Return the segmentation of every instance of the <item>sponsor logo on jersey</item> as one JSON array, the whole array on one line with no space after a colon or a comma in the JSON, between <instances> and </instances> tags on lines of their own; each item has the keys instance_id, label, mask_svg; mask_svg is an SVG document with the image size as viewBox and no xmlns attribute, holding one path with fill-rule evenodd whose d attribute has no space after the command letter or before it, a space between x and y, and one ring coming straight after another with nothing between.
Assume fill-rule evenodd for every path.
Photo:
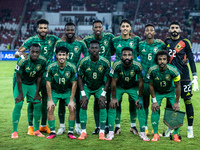
<instances>
[{"instance_id":1,"label":"sponsor logo on jersey","mask_svg":"<svg viewBox=\"0 0 200 150\"><path fill-rule=\"evenodd\" d=\"M71 75L71 74L68 70L65 74L65 75L68 79Z\"/></svg>"},{"instance_id":2,"label":"sponsor logo on jersey","mask_svg":"<svg viewBox=\"0 0 200 150\"><path fill-rule=\"evenodd\" d=\"M79 47L77 46L76 47L75 45L74 50L76 53L79 51Z\"/></svg>"},{"instance_id":3,"label":"sponsor logo on jersey","mask_svg":"<svg viewBox=\"0 0 200 150\"><path fill-rule=\"evenodd\" d=\"M58 76L57 72L56 74L55 72L54 76Z\"/></svg>"},{"instance_id":4,"label":"sponsor logo on jersey","mask_svg":"<svg viewBox=\"0 0 200 150\"><path fill-rule=\"evenodd\" d=\"M169 81L171 80L171 76L168 74L167 73L165 78L168 82Z\"/></svg>"},{"instance_id":5,"label":"sponsor logo on jersey","mask_svg":"<svg viewBox=\"0 0 200 150\"><path fill-rule=\"evenodd\" d=\"M36 70L38 71L42 68L41 65L37 65Z\"/></svg>"},{"instance_id":6,"label":"sponsor logo on jersey","mask_svg":"<svg viewBox=\"0 0 200 150\"><path fill-rule=\"evenodd\" d=\"M132 78L135 74L134 70L131 70L130 75Z\"/></svg>"},{"instance_id":7,"label":"sponsor logo on jersey","mask_svg":"<svg viewBox=\"0 0 200 150\"><path fill-rule=\"evenodd\" d=\"M106 38L103 43L104 43L105 46L109 45L108 44L108 40Z\"/></svg>"},{"instance_id":8,"label":"sponsor logo on jersey","mask_svg":"<svg viewBox=\"0 0 200 150\"><path fill-rule=\"evenodd\" d=\"M99 73L100 72L103 72L103 66L101 64L98 68Z\"/></svg>"},{"instance_id":9,"label":"sponsor logo on jersey","mask_svg":"<svg viewBox=\"0 0 200 150\"><path fill-rule=\"evenodd\" d=\"M122 47L120 43L117 47Z\"/></svg>"},{"instance_id":10,"label":"sponsor logo on jersey","mask_svg":"<svg viewBox=\"0 0 200 150\"><path fill-rule=\"evenodd\" d=\"M132 40L129 44L130 47L133 47L134 46L134 42Z\"/></svg>"},{"instance_id":11,"label":"sponsor logo on jersey","mask_svg":"<svg viewBox=\"0 0 200 150\"><path fill-rule=\"evenodd\" d=\"M146 50L144 49L140 52L146 52Z\"/></svg>"}]
</instances>

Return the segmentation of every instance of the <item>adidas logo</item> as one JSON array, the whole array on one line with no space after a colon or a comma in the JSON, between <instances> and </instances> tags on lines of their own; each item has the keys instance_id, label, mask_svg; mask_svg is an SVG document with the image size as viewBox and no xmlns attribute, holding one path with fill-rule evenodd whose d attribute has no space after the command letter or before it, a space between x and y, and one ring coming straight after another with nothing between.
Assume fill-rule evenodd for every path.
<instances>
[{"instance_id":1,"label":"adidas logo","mask_svg":"<svg viewBox=\"0 0 200 150\"><path fill-rule=\"evenodd\" d=\"M191 116L190 115L189 119L193 119L195 117Z\"/></svg>"},{"instance_id":2,"label":"adidas logo","mask_svg":"<svg viewBox=\"0 0 200 150\"><path fill-rule=\"evenodd\" d=\"M86 71L91 71L90 67L89 69L88 67Z\"/></svg>"},{"instance_id":3,"label":"adidas logo","mask_svg":"<svg viewBox=\"0 0 200 150\"><path fill-rule=\"evenodd\" d=\"M117 47L122 47L120 43Z\"/></svg>"},{"instance_id":4,"label":"adidas logo","mask_svg":"<svg viewBox=\"0 0 200 150\"><path fill-rule=\"evenodd\" d=\"M157 78L156 76L155 80L159 80L158 76Z\"/></svg>"},{"instance_id":5,"label":"adidas logo","mask_svg":"<svg viewBox=\"0 0 200 150\"><path fill-rule=\"evenodd\" d=\"M167 46L168 47L170 47L169 43Z\"/></svg>"},{"instance_id":6,"label":"adidas logo","mask_svg":"<svg viewBox=\"0 0 200 150\"><path fill-rule=\"evenodd\" d=\"M14 123L18 123L18 120L17 120L15 121L14 122Z\"/></svg>"},{"instance_id":7,"label":"adidas logo","mask_svg":"<svg viewBox=\"0 0 200 150\"><path fill-rule=\"evenodd\" d=\"M158 124L155 122L151 123L154 124Z\"/></svg>"},{"instance_id":8,"label":"adidas logo","mask_svg":"<svg viewBox=\"0 0 200 150\"><path fill-rule=\"evenodd\" d=\"M144 49L140 52L146 52L146 50Z\"/></svg>"},{"instance_id":9,"label":"adidas logo","mask_svg":"<svg viewBox=\"0 0 200 150\"><path fill-rule=\"evenodd\" d=\"M188 92L186 96L192 95Z\"/></svg>"},{"instance_id":10,"label":"adidas logo","mask_svg":"<svg viewBox=\"0 0 200 150\"><path fill-rule=\"evenodd\" d=\"M58 76L57 72L55 75L54 73L54 76Z\"/></svg>"}]
</instances>

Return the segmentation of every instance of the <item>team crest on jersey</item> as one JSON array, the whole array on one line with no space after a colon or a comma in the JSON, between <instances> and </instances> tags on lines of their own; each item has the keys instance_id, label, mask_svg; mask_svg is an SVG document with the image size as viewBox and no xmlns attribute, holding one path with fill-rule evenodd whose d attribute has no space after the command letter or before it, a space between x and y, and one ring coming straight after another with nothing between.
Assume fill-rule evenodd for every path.
<instances>
[{"instance_id":1,"label":"team crest on jersey","mask_svg":"<svg viewBox=\"0 0 200 150\"><path fill-rule=\"evenodd\" d=\"M131 69L130 75L132 78L135 74L136 73L132 70Z\"/></svg>"},{"instance_id":2,"label":"team crest on jersey","mask_svg":"<svg viewBox=\"0 0 200 150\"><path fill-rule=\"evenodd\" d=\"M181 44L177 44L176 47L177 50L181 49Z\"/></svg>"},{"instance_id":3,"label":"team crest on jersey","mask_svg":"<svg viewBox=\"0 0 200 150\"><path fill-rule=\"evenodd\" d=\"M65 75L68 79L71 75L71 74L68 70L65 74Z\"/></svg>"},{"instance_id":4,"label":"team crest on jersey","mask_svg":"<svg viewBox=\"0 0 200 150\"><path fill-rule=\"evenodd\" d=\"M122 47L120 43L117 47Z\"/></svg>"},{"instance_id":5,"label":"team crest on jersey","mask_svg":"<svg viewBox=\"0 0 200 150\"><path fill-rule=\"evenodd\" d=\"M125 81L129 82L129 77L125 77Z\"/></svg>"},{"instance_id":6,"label":"team crest on jersey","mask_svg":"<svg viewBox=\"0 0 200 150\"><path fill-rule=\"evenodd\" d=\"M31 69L29 68L28 66L26 69L27 71Z\"/></svg>"},{"instance_id":7,"label":"team crest on jersey","mask_svg":"<svg viewBox=\"0 0 200 150\"><path fill-rule=\"evenodd\" d=\"M36 70L38 71L42 68L41 65L37 65Z\"/></svg>"},{"instance_id":8,"label":"team crest on jersey","mask_svg":"<svg viewBox=\"0 0 200 150\"><path fill-rule=\"evenodd\" d=\"M52 43L51 39L50 41L49 39L48 44L51 45Z\"/></svg>"},{"instance_id":9,"label":"team crest on jersey","mask_svg":"<svg viewBox=\"0 0 200 150\"><path fill-rule=\"evenodd\" d=\"M156 52L158 51L158 48L156 46L153 51Z\"/></svg>"},{"instance_id":10,"label":"team crest on jersey","mask_svg":"<svg viewBox=\"0 0 200 150\"><path fill-rule=\"evenodd\" d=\"M171 76L168 74L167 73L165 78L168 82L169 81L171 80Z\"/></svg>"},{"instance_id":11,"label":"team crest on jersey","mask_svg":"<svg viewBox=\"0 0 200 150\"><path fill-rule=\"evenodd\" d=\"M77 46L76 47L75 45L74 50L76 53L79 51L79 47Z\"/></svg>"},{"instance_id":12,"label":"team crest on jersey","mask_svg":"<svg viewBox=\"0 0 200 150\"><path fill-rule=\"evenodd\" d=\"M98 68L99 73L100 72L103 72L103 66L101 64Z\"/></svg>"},{"instance_id":13,"label":"team crest on jersey","mask_svg":"<svg viewBox=\"0 0 200 150\"><path fill-rule=\"evenodd\" d=\"M108 44L108 40L106 38L104 41L104 45L107 46Z\"/></svg>"},{"instance_id":14,"label":"team crest on jersey","mask_svg":"<svg viewBox=\"0 0 200 150\"><path fill-rule=\"evenodd\" d=\"M129 44L130 47L133 47L134 46L134 42L132 40Z\"/></svg>"}]
</instances>

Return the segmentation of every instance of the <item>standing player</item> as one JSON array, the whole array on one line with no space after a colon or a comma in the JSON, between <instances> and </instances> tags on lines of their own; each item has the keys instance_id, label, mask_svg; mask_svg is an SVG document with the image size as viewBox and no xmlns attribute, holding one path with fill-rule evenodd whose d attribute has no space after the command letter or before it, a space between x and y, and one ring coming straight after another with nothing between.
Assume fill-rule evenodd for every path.
<instances>
[{"instance_id":1,"label":"standing player","mask_svg":"<svg viewBox=\"0 0 200 150\"><path fill-rule=\"evenodd\" d=\"M39 19L37 22L37 30L38 34L27 39L15 54L15 57L24 56L27 58L27 56L24 52L28 49L29 49L32 44L35 43L39 44L41 48L41 52L40 55L44 56L47 60L47 64L46 68L52 61L53 53L55 44L58 39L59 41L59 38L53 35L51 35L47 34L49 30L48 26L49 22L47 20L43 19ZM47 114L47 95L46 88L45 73L43 73L41 85L40 90L41 90L42 98L42 117L40 129L41 132L45 132L50 133L50 129L46 126ZM33 110L32 109L33 107L31 103L29 103L28 108L28 116L29 126L28 133L26 133L31 135L33 132L33 124L32 122L33 116L31 115Z\"/></svg>"},{"instance_id":2,"label":"standing player","mask_svg":"<svg viewBox=\"0 0 200 150\"><path fill-rule=\"evenodd\" d=\"M163 98L168 98L174 110L177 111L180 109L179 104L179 100L181 91L180 84L180 75L176 67L172 66L173 65L168 64L170 60L170 56L168 54L165 50L158 51L155 57L155 62L158 64L151 67L148 72L147 77L149 80L149 86L150 92L152 99L152 111L151 120L154 132L154 136L152 140L150 141L154 141L154 142L159 140L158 127L160 115L160 106ZM176 142L180 142L179 135L178 137L179 128L176 128L174 132L174 141Z\"/></svg>"},{"instance_id":3,"label":"standing player","mask_svg":"<svg viewBox=\"0 0 200 150\"><path fill-rule=\"evenodd\" d=\"M180 36L181 29L180 28L180 24L177 22L172 22L170 25L169 29L169 33L172 35L165 40L167 52L169 53L170 57L170 61L169 63L177 67L178 71L180 72L181 78L181 97L182 99L183 97L186 108L188 124L188 128L187 135L188 138L192 138L194 137L193 132L193 124L194 112L191 100L192 94L191 80L190 79L188 66L181 60L183 60L187 57L189 60L191 71L192 71L193 79L192 83L194 83L193 87L193 91L198 91L199 89L198 85L198 81L195 63L194 61L191 44L189 40L185 38ZM165 133L169 133L169 130Z\"/></svg>"},{"instance_id":4,"label":"standing player","mask_svg":"<svg viewBox=\"0 0 200 150\"><path fill-rule=\"evenodd\" d=\"M43 56L39 56L40 52L40 46L37 44L32 44L30 47L28 58L26 59L19 58L17 64L15 68L16 75L16 79L14 85L14 92L13 90L15 101L15 105L12 116L13 124L13 132L11 138L18 138L18 132L17 130L21 112L22 107L25 96L26 96L27 100L27 102L31 103L33 106L34 129L34 132L31 134L39 137L43 137L45 136L41 134L39 130L39 125L41 113L41 98L39 94L39 90L41 81L42 74L45 69L46 64L46 60Z\"/></svg>"},{"instance_id":5,"label":"standing player","mask_svg":"<svg viewBox=\"0 0 200 150\"><path fill-rule=\"evenodd\" d=\"M58 40L55 46L57 48L62 46L66 47L69 51L69 55L68 56L67 61L73 63L77 67L81 57L81 52L85 56L89 55L88 52L87 48L84 42L82 41L77 41L76 37L75 36L76 31L75 26L73 23L70 22L65 25L66 42L65 40L65 42L62 40ZM65 126L64 122L65 116L65 108L64 101L59 101L59 113L60 127L58 130L57 134L59 135L63 134L64 131L65 133ZM80 105L79 101L80 97L80 92L78 87L75 95L76 101L76 124L75 133L79 134L79 135L81 134L80 125L79 113L80 109Z\"/></svg>"},{"instance_id":6,"label":"standing player","mask_svg":"<svg viewBox=\"0 0 200 150\"><path fill-rule=\"evenodd\" d=\"M116 55L116 61L120 60L121 59L122 49L125 47L129 47L134 50L133 51L132 53L134 57L134 60L138 61L137 60L138 48L139 42L142 40L137 36L136 35L133 39L130 35L131 28L131 24L129 20L127 19L123 19L120 24L120 28L122 35L117 37L113 38L112 42L112 46ZM134 101L129 96L129 107L131 126L130 131L134 133L134 134L138 134L138 132L136 126L136 117L137 119L136 107ZM122 100L119 100L119 107L117 107L117 114L115 124L116 122L115 129L115 134L119 134L121 131L120 127L121 117L121 104Z\"/></svg>"},{"instance_id":7,"label":"standing player","mask_svg":"<svg viewBox=\"0 0 200 150\"><path fill-rule=\"evenodd\" d=\"M85 139L87 136L86 131L87 113L87 109L88 101L91 95L94 95L95 97L98 101L100 112L100 126L99 139L101 140L105 140L105 133L104 135L105 126L107 118L107 113L106 106L107 102L106 97L105 97L110 84L110 78L109 74L110 66L110 62L105 58L101 56L99 56L100 46L98 41L94 40L90 42L89 50L90 56L83 58L80 62L78 69L78 79L79 85L81 92L81 97L80 102L81 106L80 113L80 120L81 124L82 132L79 138L77 139L81 140ZM106 83L105 85L104 78L106 75L107 79Z\"/></svg>"},{"instance_id":8,"label":"standing player","mask_svg":"<svg viewBox=\"0 0 200 150\"><path fill-rule=\"evenodd\" d=\"M145 133L148 134L148 125L147 127L148 119L148 110L150 98L149 87L148 80L146 77L148 70L151 66L155 65L156 63L154 60L155 56L157 52L163 49L165 49L165 44L162 42L157 41L159 40L154 39L155 32L155 28L153 24L149 24L145 25L145 30L144 34L146 38L146 40L139 43L139 53L143 70L142 71L143 78L144 84L143 98L144 102L144 107L146 115L145 129Z\"/></svg>"},{"instance_id":9,"label":"standing player","mask_svg":"<svg viewBox=\"0 0 200 150\"><path fill-rule=\"evenodd\" d=\"M109 60L109 61L111 65L111 55L115 54L114 53L114 51L112 51L111 46L112 39L114 38L114 35L110 33L103 33L103 26L102 21L98 20L97 20L93 22L93 28L92 28L94 32L93 34L86 36L83 40L86 44L89 49L90 43L92 40L96 40L99 41L100 46L100 50L99 55L104 57ZM94 108L94 115L96 127L95 131L91 134L98 134L100 130L99 125L99 110L98 101L99 100L95 99ZM110 100L110 88L109 91L107 93L107 97L108 103ZM108 131L108 127L106 124L106 134ZM106 82L106 77L105 80L104 78L105 82Z\"/></svg>"},{"instance_id":10,"label":"standing player","mask_svg":"<svg viewBox=\"0 0 200 150\"><path fill-rule=\"evenodd\" d=\"M137 108L138 114L138 118L140 125L140 131L141 131L140 135L141 139L145 141L149 141L150 140L145 134L145 112L143 106L142 91L143 93L143 81L141 71L142 71L142 67L140 63L136 61L133 60L133 51L130 47L126 47L122 49L122 51L121 60L117 61L113 64L113 68L110 72L112 79L111 89L112 93L112 97L108 114L109 122L109 134L107 134L107 140L112 140L114 137L114 133L113 131L114 127L114 123L116 115L116 106L120 104L118 104L119 100L121 100L124 93L127 93L135 103L138 109ZM139 83L139 89L136 80L136 75ZM139 97L138 94L138 89L139 91Z\"/></svg>"},{"instance_id":11,"label":"standing player","mask_svg":"<svg viewBox=\"0 0 200 150\"><path fill-rule=\"evenodd\" d=\"M69 126L68 137L71 139L76 139L76 138L73 134L73 130L74 128L76 115L75 110L75 104L74 99L76 91L77 85L77 79L76 66L66 60L68 56L68 49L64 47L60 47L56 49L56 56L58 60L48 66L46 76L46 83L48 98L47 109L48 107L48 123L50 127L51 133L47 138L47 139L51 139L55 137L56 136L55 131L55 118L54 114L55 106L57 103L59 99L64 101L65 103L62 105L68 105L69 111Z\"/></svg>"}]
</instances>

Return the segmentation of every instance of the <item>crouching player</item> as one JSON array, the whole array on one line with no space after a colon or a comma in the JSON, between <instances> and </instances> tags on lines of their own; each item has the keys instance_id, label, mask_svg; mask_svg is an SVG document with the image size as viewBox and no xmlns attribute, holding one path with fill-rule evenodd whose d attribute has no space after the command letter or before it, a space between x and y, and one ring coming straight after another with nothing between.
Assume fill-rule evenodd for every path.
<instances>
[{"instance_id":1,"label":"crouching player","mask_svg":"<svg viewBox=\"0 0 200 150\"><path fill-rule=\"evenodd\" d=\"M48 101L47 106L48 112L47 114L48 122L51 132L47 139L51 139L55 137L56 136L55 131L55 118L54 114L55 106L56 105L58 100L60 99L65 101L64 105L68 105L69 113L69 118L68 123L69 121L69 126L68 137L71 139L76 139L76 138L73 134L73 130L74 128L76 115L75 112L75 105L74 98L77 86L77 79L76 66L71 63L66 61L66 60L68 56L68 49L64 47L58 47L56 50L56 56L58 60L48 66L46 76L46 85L48 97Z\"/></svg>"},{"instance_id":2,"label":"crouching player","mask_svg":"<svg viewBox=\"0 0 200 150\"><path fill-rule=\"evenodd\" d=\"M107 140L112 140L114 137L114 125L116 114L116 109L119 104L119 100L122 99L123 94L126 93L130 96L131 100L134 100L137 107L138 121L139 119L140 128L140 132L141 130L140 136L143 141L147 141L151 140L145 135L145 112L143 106L142 91L143 93L143 81L141 73L142 69L142 67L140 63L136 61L133 60L133 51L130 47L126 47L122 49L122 51L121 60L117 61L113 64L113 68L110 72L110 74L112 78L111 88L112 94L112 98L110 103L110 107L108 113L109 133L108 135L107 133ZM136 74L138 79L139 85L139 98L138 95L138 89L136 81Z\"/></svg>"},{"instance_id":3,"label":"crouching player","mask_svg":"<svg viewBox=\"0 0 200 150\"><path fill-rule=\"evenodd\" d=\"M28 102L33 104L33 110L34 126L34 130L33 135L41 137L44 137L44 135L40 133L39 129L39 125L41 113L41 97L39 94L39 89L43 72L45 69L46 64L46 60L43 56L39 56L40 52L40 46L37 44L32 44L29 51L28 58L26 59L19 58L17 64L15 68L16 76L16 81L14 84L14 91L15 105L12 116L13 126L13 132L11 138L18 138L18 134L17 129L20 117L22 107L25 96L26 96Z\"/></svg>"},{"instance_id":4,"label":"crouching player","mask_svg":"<svg viewBox=\"0 0 200 150\"><path fill-rule=\"evenodd\" d=\"M78 80L81 93L80 104L81 104L80 115L80 120L81 124L82 132L79 138L77 139L82 140L84 140L87 136L86 130L87 114L87 109L88 101L91 95L94 95L98 100L100 112L100 128L99 139L101 140L105 140L105 133L104 135L105 126L107 118L107 114L106 105L107 101L105 97L107 91L109 87L110 81L109 70L110 72L110 65L109 61L105 58L100 56L99 55L100 48L98 40L94 40L90 42L89 50L90 56L84 57L80 62L78 69ZM104 77L107 76L107 81L105 85L104 84Z\"/></svg>"},{"instance_id":5,"label":"crouching player","mask_svg":"<svg viewBox=\"0 0 200 150\"><path fill-rule=\"evenodd\" d=\"M168 98L174 110L177 111L180 109L179 105L180 91L181 93L180 84L180 75L176 68L172 65L168 64L170 60L170 56L168 54L165 50L160 50L162 51L158 51L155 57L155 62L158 64L151 67L148 72L147 77L149 80L149 86L150 92L152 99L152 108L151 106L152 111L151 120L154 132L154 136L152 140L150 141L158 141L159 139L158 130L158 126L160 115L160 106L163 98ZM179 128L175 129L173 137L175 142L180 142L179 135L178 137Z\"/></svg>"}]
</instances>

